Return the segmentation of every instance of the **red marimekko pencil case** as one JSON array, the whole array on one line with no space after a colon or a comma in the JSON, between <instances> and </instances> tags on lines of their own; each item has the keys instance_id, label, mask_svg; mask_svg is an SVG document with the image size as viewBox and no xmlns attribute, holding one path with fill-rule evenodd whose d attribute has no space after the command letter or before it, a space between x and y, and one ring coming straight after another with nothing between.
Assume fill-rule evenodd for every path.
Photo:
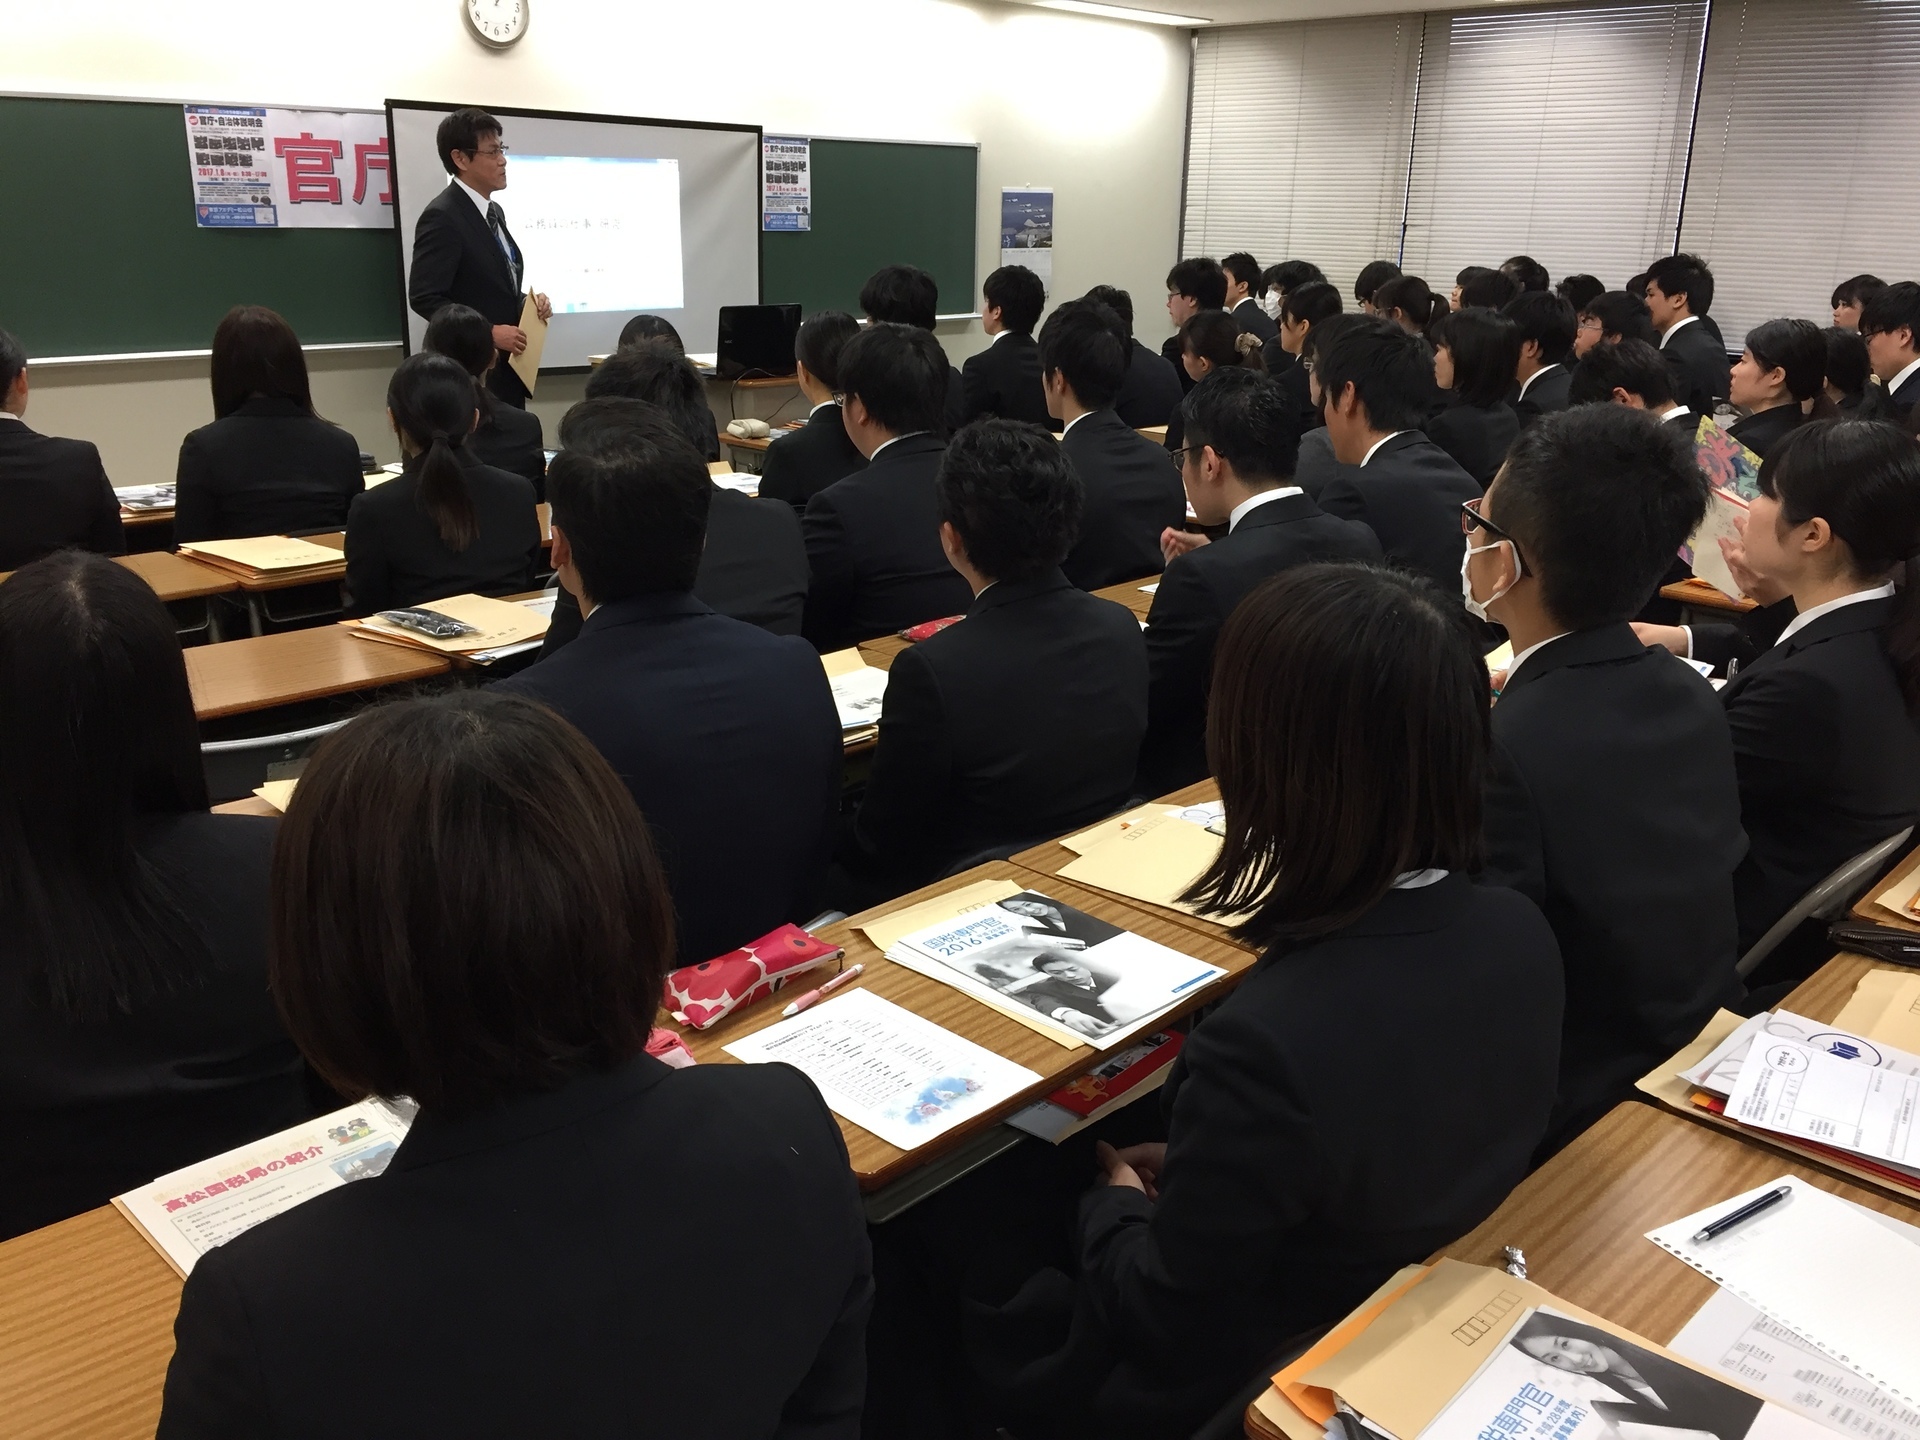
<instances>
[{"instance_id":1,"label":"red marimekko pencil case","mask_svg":"<svg viewBox=\"0 0 1920 1440\"><path fill-rule=\"evenodd\" d=\"M789 923L740 949L708 961L674 970L667 978L664 1004L676 1020L702 1031L733 1011L776 992L792 979L839 959L844 951Z\"/></svg>"}]
</instances>

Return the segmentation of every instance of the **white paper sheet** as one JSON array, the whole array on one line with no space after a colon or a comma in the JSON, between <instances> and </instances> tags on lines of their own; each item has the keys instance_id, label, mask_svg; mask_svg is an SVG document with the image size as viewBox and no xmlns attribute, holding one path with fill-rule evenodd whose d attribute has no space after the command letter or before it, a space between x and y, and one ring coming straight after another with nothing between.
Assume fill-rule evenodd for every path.
<instances>
[{"instance_id":1,"label":"white paper sheet","mask_svg":"<svg viewBox=\"0 0 1920 1440\"><path fill-rule=\"evenodd\" d=\"M872 726L878 723L882 712L888 672L877 667L864 666L830 678L830 686L843 730Z\"/></svg>"},{"instance_id":2,"label":"white paper sheet","mask_svg":"<svg viewBox=\"0 0 1920 1440\"><path fill-rule=\"evenodd\" d=\"M1834 1054L1797 1040L1766 1036L1753 1042L1726 1104L1726 1115L1737 1122L1848 1151L1910 1170L1920 1169L1920 1075L1862 1063L1858 1056Z\"/></svg>"},{"instance_id":3,"label":"white paper sheet","mask_svg":"<svg viewBox=\"0 0 1920 1440\"><path fill-rule=\"evenodd\" d=\"M1677 1072L1692 1085L1722 1096L1731 1094L1756 1036L1798 1042L1841 1060L1890 1070L1898 1074L1920 1074L1920 1058L1852 1031L1780 1009L1748 1018L1692 1070Z\"/></svg>"}]
</instances>

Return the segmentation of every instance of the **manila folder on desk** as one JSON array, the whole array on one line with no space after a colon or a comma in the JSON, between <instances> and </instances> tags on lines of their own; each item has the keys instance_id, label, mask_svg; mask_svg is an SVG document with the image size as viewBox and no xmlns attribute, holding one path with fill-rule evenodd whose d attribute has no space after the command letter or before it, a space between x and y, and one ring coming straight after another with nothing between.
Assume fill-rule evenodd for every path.
<instances>
[{"instance_id":1,"label":"manila folder on desk","mask_svg":"<svg viewBox=\"0 0 1920 1440\"><path fill-rule=\"evenodd\" d=\"M527 340L525 349L510 358L510 366L531 394L536 388L548 325L540 317L531 291L525 299L519 325Z\"/></svg>"}]
</instances>

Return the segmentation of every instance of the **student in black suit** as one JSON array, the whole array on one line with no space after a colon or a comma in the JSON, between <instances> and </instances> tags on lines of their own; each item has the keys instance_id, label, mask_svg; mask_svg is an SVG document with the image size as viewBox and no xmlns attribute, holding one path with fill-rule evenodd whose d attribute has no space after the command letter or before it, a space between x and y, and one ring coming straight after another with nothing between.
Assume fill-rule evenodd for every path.
<instances>
[{"instance_id":1,"label":"student in black suit","mask_svg":"<svg viewBox=\"0 0 1920 1440\"><path fill-rule=\"evenodd\" d=\"M974 597L963 621L900 653L890 671L869 783L839 851L853 885L835 904L857 910L930 881L959 861L989 848L1050 838L1110 814L1126 802L1147 715L1147 668L1141 632L1131 610L1077 590L1059 568L1079 524L1082 486L1059 446L1037 428L991 419L966 427L945 450L936 480L940 544Z\"/></svg>"},{"instance_id":2,"label":"student in black suit","mask_svg":"<svg viewBox=\"0 0 1920 1440\"><path fill-rule=\"evenodd\" d=\"M1610 403L1648 411L1682 437L1691 441L1697 432L1700 417L1673 396L1674 373L1653 346L1641 340L1624 340L1594 348L1576 369L1568 387L1570 404Z\"/></svg>"},{"instance_id":3,"label":"student in black suit","mask_svg":"<svg viewBox=\"0 0 1920 1440\"><path fill-rule=\"evenodd\" d=\"M1874 389L1866 344L1857 331L1834 326L1822 332L1826 355L1823 392L1839 417L1846 418L1862 418L1859 413Z\"/></svg>"},{"instance_id":4,"label":"student in black suit","mask_svg":"<svg viewBox=\"0 0 1920 1440\"><path fill-rule=\"evenodd\" d=\"M1182 525L1186 511L1178 468L1163 447L1129 427L1111 409L1127 365L1126 332L1118 316L1105 306L1086 300L1064 303L1049 316L1038 345L1048 409L1065 425L1060 443L1082 485L1083 499L1078 535L1061 566L1070 581L1081 589L1092 590L1158 573L1164 563L1160 546L1161 532Z\"/></svg>"},{"instance_id":5,"label":"student in black suit","mask_svg":"<svg viewBox=\"0 0 1920 1440\"><path fill-rule=\"evenodd\" d=\"M1482 487L1491 481L1519 430L1520 420L1505 398L1511 390L1521 348L1517 324L1499 312L1472 307L1442 315L1432 328L1435 382L1449 402L1423 426L1428 438L1445 451Z\"/></svg>"},{"instance_id":6,"label":"student in black suit","mask_svg":"<svg viewBox=\"0 0 1920 1440\"><path fill-rule=\"evenodd\" d=\"M1514 281L1521 293L1545 293L1549 291L1551 282L1548 270L1531 257L1523 254L1511 257L1500 265L1500 271Z\"/></svg>"},{"instance_id":7,"label":"student in black suit","mask_svg":"<svg viewBox=\"0 0 1920 1440\"><path fill-rule=\"evenodd\" d=\"M1629 1094L1632 1083L1697 1033L1717 1008L1738 999L1732 874L1744 849L1730 735L1711 689L1693 670L1639 641L1629 624L1705 511L1708 487L1687 444L1643 414L1617 406L1587 405L1544 419L1522 435L1474 515L1462 584L1472 612L1506 626L1515 653L1492 716L1495 762L1487 793L1485 881L1519 890L1539 905L1552 924L1565 962L1568 1005L1550 1147L1556 1148Z\"/></svg>"},{"instance_id":8,"label":"student in black suit","mask_svg":"<svg viewBox=\"0 0 1920 1440\"><path fill-rule=\"evenodd\" d=\"M508 404L524 408L529 391L507 361L525 350L528 339L519 325L525 305L523 257L506 224L503 208L492 197L507 187L507 148L499 121L483 110L467 107L445 116L436 132L436 149L451 182L424 208L416 224L408 283L410 308L428 321L448 304L465 304L489 320L499 360L487 382L495 395ZM551 307L544 293L532 296L542 321L551 318Z\"/></svg>"},{"instance_id":9,"label":"student in black suit","mask_svg":"<svg viewBox=\"0 0 1920 1440\"><path fill-rule=\"evenodd\" d=\"M24 424L29 392L26 353L10 333L0 329L0 570L13 570L62 547L77 547L109 555L123 554L126 548L118 501L104 471L97 448L90 442L42 436Z\"/></svg>"},{"instance_id":10,"label":"student in black suit","mask_svg":"<svg viewBox=\"0 0 1920 1440\"><path fill-rule=\"evenodd\" d=\"M858 301L870 323L890 323L908 325L934 335L937 323L938 287L930 273L910 265L890 265L874 273L863 287ZM964 423L966 402L962 373L950 364L946 364L946 379L942 410L943 429L949 433Z\"/></svg>"},{"instance_id":11,"label":"student in black suit","mask_svg":"<svg viewBox=\"0 0 1920 1440\"><path fill-rule=\"evenodd\" d=\"M1808 418L1802 409L1803 402L1823 403L1827 346L1820 328L1809 320L1777 319L1766 322L1747 333L1743 354L1730 371L1730 402L1748 413L1728 427L1731 435L1763 458Z\"/></svg>"},{"instance_id":12,"label":"student in black suit","mask_svg":"<svg viewBox=\"0 0 1920 1440\"><path fill-rule=\"evenodd\" d=\"M1878 418L1909 426L1914 407L1920 403L1920 283L1905 281L1889 285L1869 297L1860 318L1860 334L1865 342L1872 369L1881 386L1872 395L1864 418Z\"/></svg>"},{"instance_id":13,"label":"student in black suit","mask_svg":"<svg viewBox=\"0 0 1920 1440\"><path fill-rule=\"evenodd\" d=\"M1504 271L1482 267L1471 267L1475 272L1459 284L1460 300L1458 306L1451 308L1481 308L1501 310L1522 293L1521 285Z\"/></svg>"},{"instance_id":14,"label":"student in black suit","mask_svg":"<svg viewBox=\"0 0 1920 1440\"><path fill-rule=\"evenodd\" d=\"M540 557L540 530L533 489L527 479L474 462L464 446L478 419L476 389L465 369L446 356L422 353L405 359L389 382L387 408L405 457L403 474L356 497L349 513L345 534L346 586L353 615L414 606L469 592L498 596L531 590Z\"/></svg>"},{"instance_id":15,"label":"student in black suit","mask_svg":"<svg viewBox=\"0 0 1920 1440\"><path fill-rule=\"evenodd\" d=\"M1383 318L1361 318L1343 327L1331 344L1320 347L1314 374L1335 459L1356 469L1331 480L1322 490L1319 505L1330 515L1364 523L1374 532L1389 563L1424 575L1448 589L1456 583L1463 548L1458 504L1479 494L1482 487L1418 428L1432 383L1432 362L1421 339Z\"/></svg>"},{"instance_id":16,"label":"student in black suit","mask_svg":"<svg viewBox=\"0 0 1920 1440\"><path fill-rule=\"evenodd\" d=\"M1392 320L1410 333L1426 337L1437 318L1449 309L1420 276L1400 274L1384 281L1375 289L1372 300L1373 313Z\"/></svg>"},{"instance_id":17,"label":"student in black suit","mask_svg":"<svg viewBox=\"0 0 1920 1440\"><path fill-rule=\"evenodd\" d=\"M1146 635L1150 682L1148 731L1141 755L1139 791L1160 795L1206 776L1206 695L1217 636L1242 599L1265 579L1288 568L1318 561L1379 561L1381 548L1366 526L1333 518L1290 482L1300 434L1274 381L1249 370L1229 369L1209 377L1183 404L1189 434L1181 474L1199 524L1228 530L1217 539L1171 527L1161 535L1168 565L1150 606Z\"/></svg>"},{"instance_id":18,"label":"student in black suit","mask_svg":"<svg viewBox=\"0 0 1920 1440\"><path fill-rule=\"evenodd\" d=\"M1217 371L1229 369L1247 369L1264 374L1263 346L1258 338L1236 324L1226 311L1199 311L1185 323L1176 337L1180 347L1180 361L1185 375L1195 385ZM1185 447L1183 407L1168 420L1164 448L1177 454Z\"/></svg>"},{"instance_id":19,"label":"student in black suit","mask_svg":"<svg viewBox=\"0 0 1920 1440\"><path fill-rule=\"evenodd\" d=\"M1268 373L1276 376L1303 431L1322 427L1325 422L1311 394L1310 367L1297 363L1305 358L1311 329L1344 312L1340 295L1336 288L1324 281L1305 283L1289 292L1283 303L1276 338L1262 347L1262 357Z\"/></svg>"},{"instance_id":20,"label":"student in black suit","mask_svg":"<svg viewBox=\"0 0 1920 1440\"><path fill-rule=\"evenodd\" d=\"M718 427L706 395L705 383L676 341L663 337L630 341L605 358L588 377L584 392L586 399L613 396L644 400L666 410L704 462L711 464L721 460Z\"/></svg>"},{"instance_id":21,"label":"student in black suit","mask_svg":"<svg viewBox=\"0 0 1920 1440\"><path fill-rule=\"evenodd\" d=\"M1606 285L1593 275L1580 273L1565 276L1553 287L1555 294L1567 301L1577 316L1594 299L1606 292Z\"/></svg>"},{"instance_id":22,"label":"student in black suit","mask_svg":"<svg viewBox=\"0 0 1920 1440\"><path fill-rule=\"evenodd\" d=\"M202 1256L182 1294L157 1434L165 1440L262 1432L310 1440L339 1433L345 1402L358 1428L385 1435L628 1435L647 1440L718 1440L745 1435L857 1440L864 1383L864 1327L872 1293L869 1242L839 1128L811 1083L784 1064L674 1068L644 1053L673 953L673 914L643 818L604 759L545 707L487 689L378 707L327 740L307 769L277 845L272 984L293 1035L316 1069L346 1094L412 1098L420 1109L378 1178L319 1194ZM688 1245L750 1233L754 1244L706 1246L699 1285L664 1297L661 1277L683 1263ZM723 1350L753 1358L721 1385L693 1383Z\"/></svg>"},{"instance_id":23,"label":"student in black suit","mask_svg":"<svg viewBox=\"0 0 1920 1440\"><path fill-rule=\"evenodd\" d=\"M1263 293L1261 308L1274 323L1276 333L1264 343L1263 353L1269 373L1278 376L1297 362L1297 354L1286 350L1279 344L1279 328L1287 296L1304 285L1325 282L1325 275L1318 266L1306 261L1289 260L1263 271L1261 278Z\"/></svg>"},{"instance_id":24,"label":"student in black suit","mask_svg":"<svg viewBox=\"0 0 1920 1440\"><path fill-rule=\"evenodd\" d=\"M210 814L186 672L172 619L144 580L103 558L67 550L23 567L0 587L0 902L8 918L4 959L0 959L0 1111L6 1118L9 1181L0 1191L0 1240L61 1220L175 1169L299 1122L310 1114L301 1061L282 1029L267 987L267 886L273 820Z\"/></svg>"},{"instance_id":25,"label":"student in black suit","mask_svg":"<svg viewBox=\"0 0 1920 1440\"><path fill-rule=\"evenodd\" d=\"M450 305L437 312L427 328L423 349L452 358L473 376L479 393L479 423L465 445L478 462L526 478L534 487L537 499L544 500L545 441L541 419L531 411L496 403L486 384L488 372L497 365L499 352L495 349L486 317L466 306Z\"/></svg>"},{"instance_id":26,"label":"student in black suit","mask_svg":"<svg viewBox=\"0 0 1920 1440\"><path fill-rule=\"evenodd\" d=\"M1112 404L1117 416L1132 429L1165 426L1182 398L1181 382L1161 356L1134 337L1134 310L1129 292L1109 286L1095 286L1083 299L1109 306L1121 320L1128 342L1128 362L1119 393Z\"/></svg>"},{"instance_id":27,"label":"student in black suit","mask_svg":"<svg viewBox=\"0 0 1920 1440\"><path fill-rule=\"evenodd\" d=\"M1375 304L1375 295L1379 287L1402 274L1401 268L1392 261L1376 260L1365 265L1356 278L1353 293L1361 312L1370 315L1379 313Z\"/></svg>"},{"instance_id":28,"label":"student in black suit","mask_svg":"<svg viewBox=\"0 0 1920 1440\"><path fill-rule=\"evenodd\" d=\"M868 467L814 494L802 519L810 573L804 633L824 653L966 610L970 599L966 583L953 571L941 547L934 481L944 447L941 431L946 358L930 332L907 326L876 322L848 343L841 357L843 413L849 437L869 462Z\"/></svg>"},{"instance_id":29,"label":"student in black suit","mask_svg":"<svg viewBox=\"0 0 1920 1440\"><path fill-rule=\"evenodd\" d=\"M1543 415L1566 409L1577 320L1574 307L1559 294L1530 291L1516 297L1501 312L1516 325L1521 346L1513 377L1519 388L1513 405L1522 426L1531 425Z\"/></svg>"},{"instance_id":30,"label":"student in black suit","mask_svg":"<svg viewBox=\"0 0 1920 1440\"><path fill-rule=\"evenodd\" d=\"M1703 322L1711 305L1714 285L1712 273L1698 257L1683 253L1663 257L1649 266L1645 298L1664 358L1675 372L1675 397L1698 414L1711 415L1729 396L1729 363L1721 338Z\"/></svg>"},{"instance_id":31,"label":"student in black suit","mask_svg":"<svg viewBox=\"0 0 1920 1440\"><path fill-rule=\"evenodd\" d=\"M1624 340L1640 340L1652 345L1658 344L1650 314L1643 299L1625 290L1605 292L1579 308L1573 354L1576 361L1582 360L1595 346L1617 344Z\"/></svg>"},{"instance_id":32,"label":"student in black suit","mask_svg":"<svg viewBox=\"0 0 1920 1440\"><path fill-rule=\"evenodd\" d=\"M983 289L983 328L992 339L988 348L968 359L962 369L963 395L962 424L986 415L1058 428L1058 422L1050 416L1040 382L1040 364L1033 332L1046 303L1045 287L1037 275L1025 266L1002 266L988 276Z\"/></svg>"},{"instance_id":33,"label":"student in black suit","mask_svg":"<svg viewBox=\"0 0 1920 1440\"><path fill-rule=\"evenodd\" d=\"M799 920L828 859L842 752L839 724L824 671L809 646L716 613L691 593L715 493L695 455L665 418L631 401L586 401L622 412L588 417L596 433L564 447L553 464L553 559L562 584L588 616L573 644L501 684L549 704L587 735L631 788L659 846L675 898L683 963L698 963L749 942L786 922Z\"/></svg>"},{"instance_id":34,"label":"student in black suit","mask_svg":"<svg viewBox=\"0 0 1920 1440\"><path fill-rule=\"evenodd\" d=\"M685 355L684 343L676 327L661 316L643 312L634 316L624 324L617 340L617 348L623 349L651 339L667 340L678 353Z\"/></svg>"},{"instance_id":35,"label":"student in black suit","mask_svg":"<svg viewBox=\"0 0 1920 1440\"><path fill-rule=\"evenodd\" d=\"M1274 317L1268 314L1261 304L1262 270L1253 256L1246 252L1234 252L1220 262L1228 280L1225 307L1242 329L1256 336L1263 344L1277 337L1277 325Z\"/></svg>"},{"instance_id":36,"label":"student in black suit","mask_svg":"<svg viewBox=\"0 0 1920 1440\"><path fill-rule=\"evenodd\" d=\"M1168 273L1166 309L1176 333L1163 343L1161 353L1175 373L1183 396L1192 389L1195 379L1182 362L1181 331L1196 314L1224 310L1227 282L1226 272L1217 261L1207 257L1194 257L1178 261Z\"/></svg>"},{"instance_id":37,"label":"student in black suit","mask_svg":"<svg viewBox=\"0 0 1920 1440\"><path fill-rule=\"evenodd\" d=\"M1833 327L1858 332L1865 305L1873 295L1886 287L1886 283L1870 273L1864 273L1842 281L1830 295Z\"/></svg>"},{"instance_id":38,"label":"student in black suit","mask_svg":"<svg viewBox=\"0 0 1920 1440\"><path fill-rule=\"evenodd\" d=\"M1324 489L1336 479L1356 479L1360 467L1341 463L1334 455L1332 442L1321 413L1321 395L1312 374L1322 351L1332 345L1344 328L1365 321L1365 316L1351 313L1330 316L1314 327L1304 340L1299 371L1300 387L1290 384L1295 372L1289 371L1281 377L1282 390L1287 396L1289 413L1296 413L1295 406L1303 402L1310 407L1311 422L1302 434L1294 480L1317 503Z\"/></svg>"},{"instance_id":39,"label":"student in black suit","mask_svg":"<svg viewBox=\"0 0 1920 1440\"><path fill-rule=\"evenodd\" d=\"M804 427L775 437L765 453L759 482L759 499L783 500L802 512L813 494L865 467L866 461L847 436L838 398L840 353L861 327L852 316L840 311L821 311L804 319L795 338L796 382L811 407Z\"/></svg>"}]
</instances>

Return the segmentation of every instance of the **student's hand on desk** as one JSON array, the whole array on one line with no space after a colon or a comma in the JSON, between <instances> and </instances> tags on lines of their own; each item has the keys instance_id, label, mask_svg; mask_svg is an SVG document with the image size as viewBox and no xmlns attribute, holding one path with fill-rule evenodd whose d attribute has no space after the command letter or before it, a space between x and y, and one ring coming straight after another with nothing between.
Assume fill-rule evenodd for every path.
<instances>
[{"instance_id":1,"label":"student's hand on desk","mask_svg":"<svg viewBox=\"0 0 1920 1440\"><path fill-rule=\"evenodd\" d=\"M1166 1144L1161 1142L1143 1143L1119 1149L1102 1140L1096 1147L1096 1158L1106 1172L1107 1185L1140 1189L1151 1201L1158 1198L1157 1182L1164 1167Z\"/></svg>"},{"instance_id":2,"label":"student's hand on desk","mask_svg":"<svg viewBox=\"0 0 1920 1440\"><path fill-rule=\"evenodd\" d=\"M538 316L543 323L551 322L552 310L549 298L545 294L536 292L532 296Z\"/></svg>"},{"instance_id":3,"label":"student's hand on desk","mask_svg":"<svg viewBox=\"0 0 1920 1440\"><path fill-rule=\"evenodd\" d=\"M1659 625L1633 621L1632 628L1636 636L1649 648L1665 648L1684 659L1689 649L1689 637L1685 627Z\"/></svg>"},{"instance_id":4,"label":"student's hand on desk","mask_svg":"<svg viewBox=\"0 0 1920 1440\"><path fill-rule=\"evenodd\" d=\"M1205 535L1169 527L1162 531L1160 546L1164 560L1169 563L1175 558L1208 543L1209 539Z\"/></svg>"},{"instance_id":5,"label":"student's hand on desk","mask_svg":"<svg viewBox=\"0 0 1920 1440\"><path fill-rule=\"evenodd\" d=\"M492 328L492 338L496 349L517 355L526 349L527 339L525 332L516 326L506 325L497 325Z\"/></svg>"}]
</instances>

